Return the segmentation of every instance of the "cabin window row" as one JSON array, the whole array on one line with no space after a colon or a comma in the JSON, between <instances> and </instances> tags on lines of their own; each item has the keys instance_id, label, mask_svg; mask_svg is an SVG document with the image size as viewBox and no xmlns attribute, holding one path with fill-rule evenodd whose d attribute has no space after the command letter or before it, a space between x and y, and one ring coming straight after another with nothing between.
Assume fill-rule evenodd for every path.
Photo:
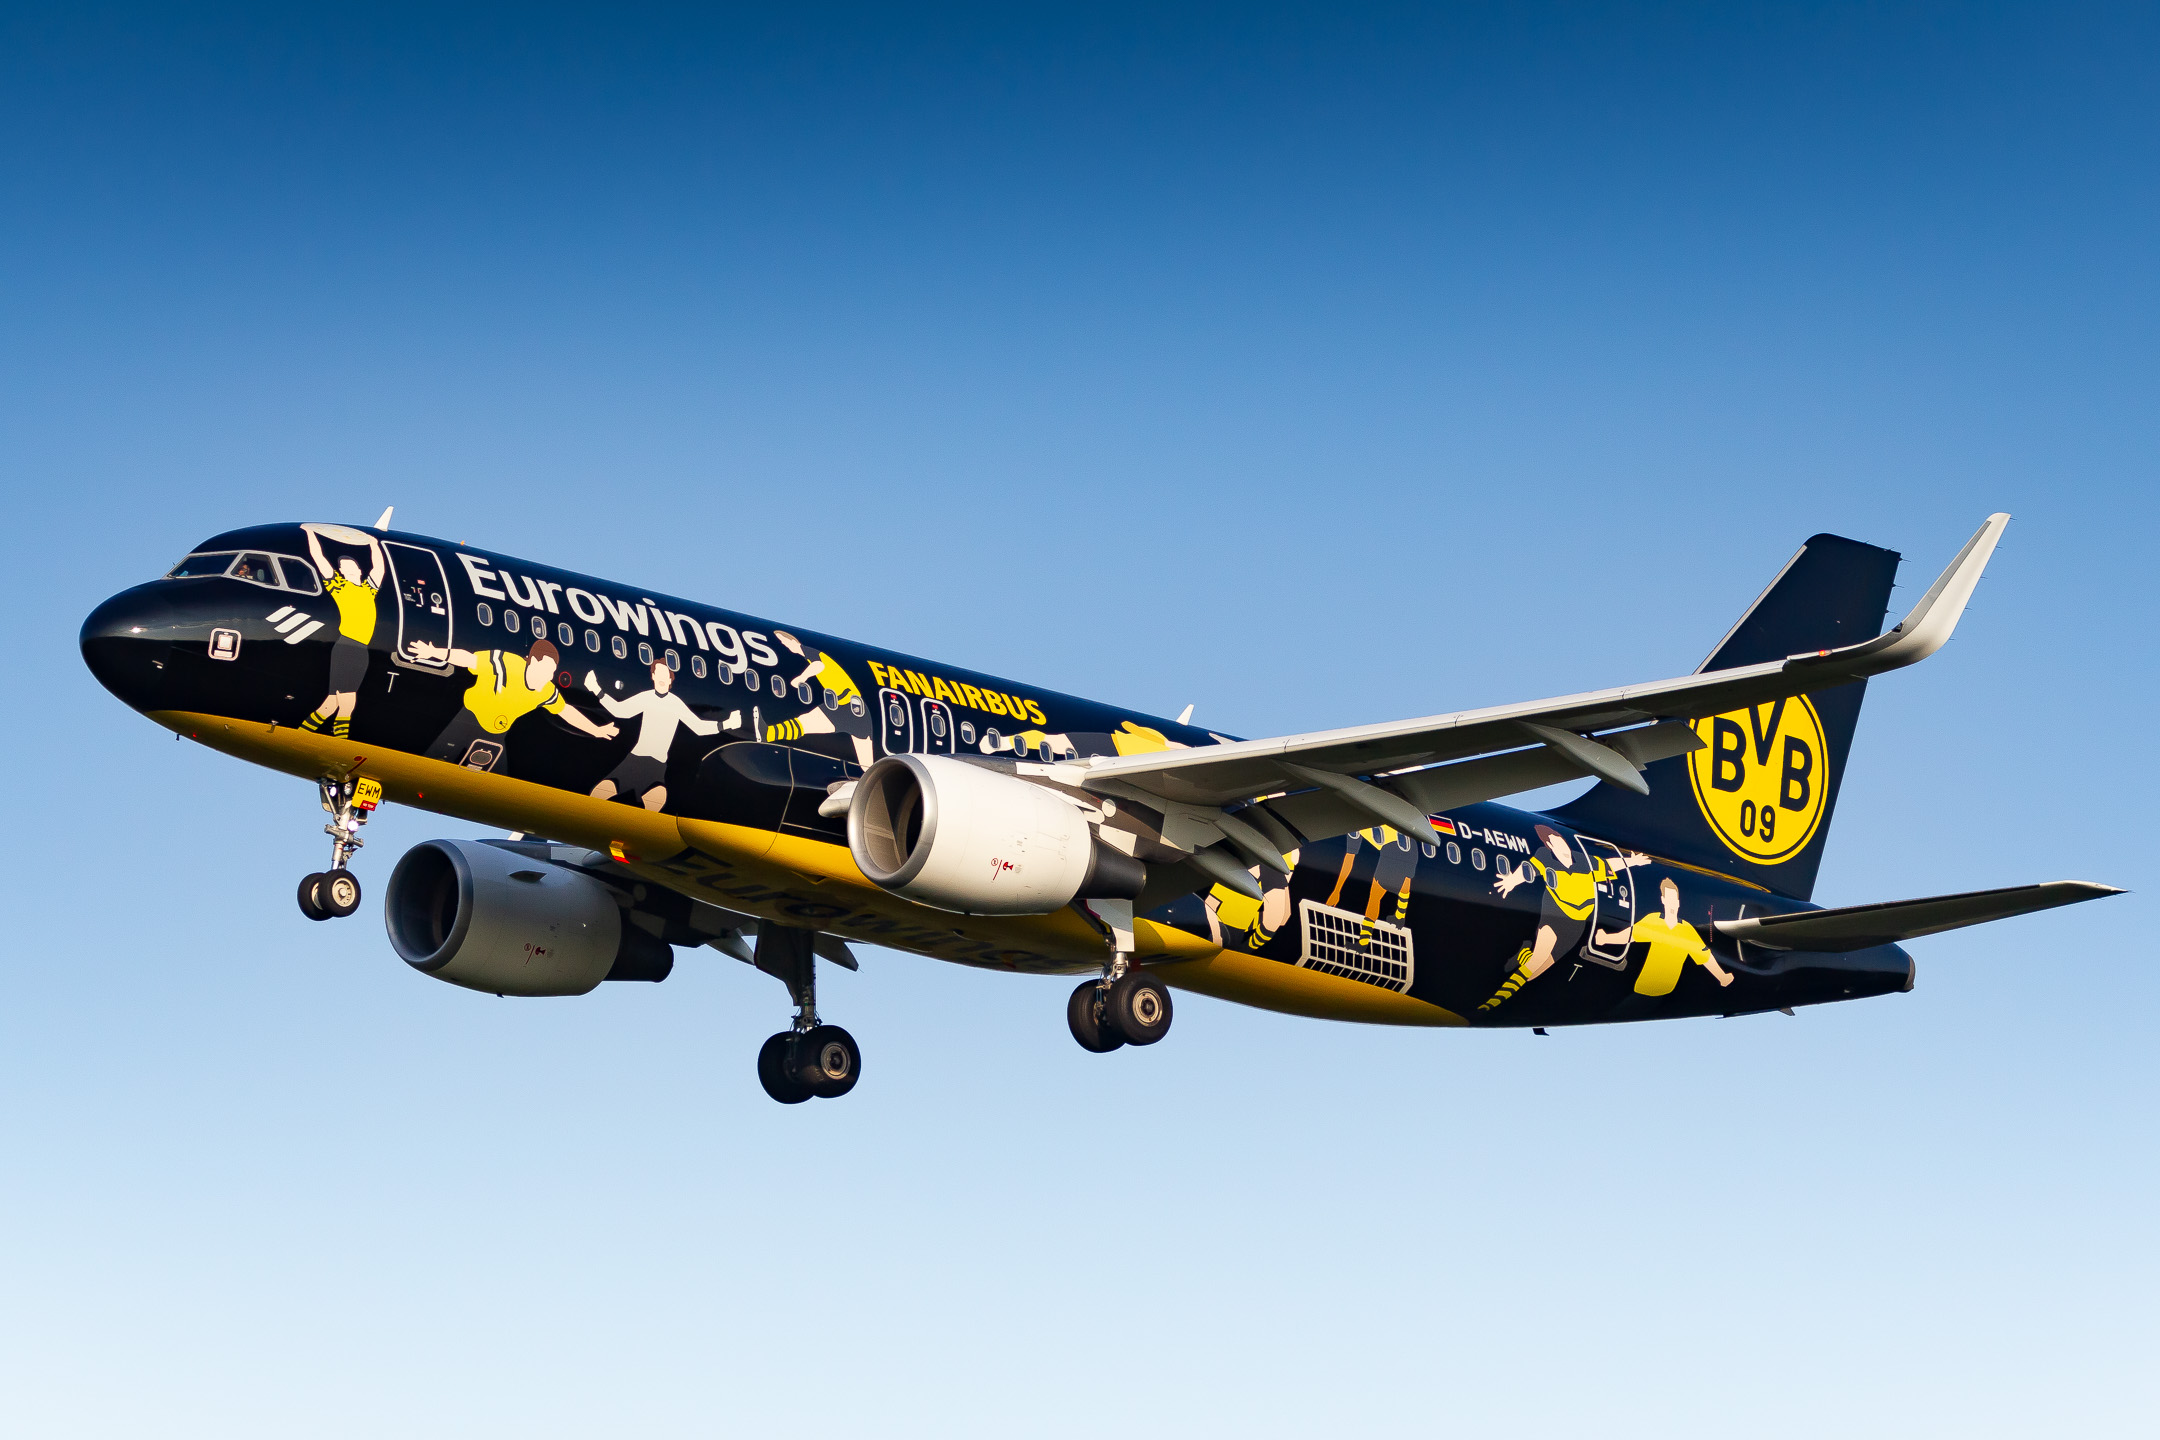
<instances>
[{"instance_id":1,"label":"cabin window row","mask_svg":"<svg viewBox=\"0 0 2160 1440\"><path fill-rule=\"evenodd\" d=\"M597 629L585 628L581 635L566 621L555 626L555 640L565 652L576 647L581 637L585 650L597 654L605 648L618 660L628 660L632 649L624 635L610 635L604 643ZM704 679L710 673L720 684L732 684L739 679L751 690L761 689L766 681L757 671L720 661L709 666L703 654L691 654L688 667L693 678ZM513 633L524 633L528 618L520 612L507 607L499 612L499 625ZM486 628L498 624L498 611L484 600L475 605L475 619ZM817 702L817 689L806 682L792 686L797 701L806 706ZM642 641L635 646L638 663L648 669L657 657L652 644ZM658 658L679 674L685 666L678 650L669 648L659 653ZM529 617L530 632L535 639L548 639L549 627L545 617L534 615ZM775 698L786 698L791 687L782 675L769 676L770 691ZM830 690L823 691L823 708L837 711L840 698ZM858 715L865 711L859 698L851 702L851 709Z\"/></svg>"}]
</instances>

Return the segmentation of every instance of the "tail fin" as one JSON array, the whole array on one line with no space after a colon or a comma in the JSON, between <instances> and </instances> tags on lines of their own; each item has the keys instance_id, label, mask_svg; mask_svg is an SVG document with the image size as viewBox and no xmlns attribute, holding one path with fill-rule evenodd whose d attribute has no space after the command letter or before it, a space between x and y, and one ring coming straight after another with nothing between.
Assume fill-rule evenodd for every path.
<instances>
[{"instance_id":1,"label":"tail fin","mask_svg":"<svg viewBox=\"0 0 2160 1440\"><path fill-rule=\"evenodd\" d=\"M1554 814L1562 823L1629 848L1727 874L1801 901L1811 896L1866 687L1863 680L1807 696L1689 722L1704 748L1649 765L1647 797L1604 782ZM1698 670L1714 671L1863 642L1881 632L1900 555L1895 552L1829 534L1808 540Z\"/></svg>"}]
</instances>

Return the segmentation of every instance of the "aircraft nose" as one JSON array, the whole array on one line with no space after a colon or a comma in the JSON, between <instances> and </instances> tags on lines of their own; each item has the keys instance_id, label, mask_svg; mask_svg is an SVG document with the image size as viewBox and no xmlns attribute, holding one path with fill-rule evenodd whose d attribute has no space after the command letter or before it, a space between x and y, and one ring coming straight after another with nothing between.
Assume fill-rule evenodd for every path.
<instances>
[{"instance_id":1,"label":"aircraft nose","mask_svg":"<svg viewBox=\"0 0 2160 1440\"><path fill-rule=\"evenodd\" d=\"M137 711L152 709L163 684L177 616L171 605L149 585L118 593L95 608L83 624L80 643L85 663L101 684Z\"/></svg>"}]
</instances>

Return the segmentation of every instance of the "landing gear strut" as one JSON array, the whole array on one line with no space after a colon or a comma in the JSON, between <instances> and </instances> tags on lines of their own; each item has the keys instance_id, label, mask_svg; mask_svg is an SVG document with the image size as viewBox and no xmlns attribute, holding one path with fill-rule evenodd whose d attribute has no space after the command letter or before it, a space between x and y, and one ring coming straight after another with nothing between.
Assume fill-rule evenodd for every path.
<instances>
[{"instance_id":1,"label":"landing gear strut","mask_svg":"<svg viewBox=\"0 0 2160 1440\"><path fill-rule=\"evenodd\" d=\"M352 855L364 845L357 832L378 805L382 794L380 783L370 779L324 777L319 780L322 808L333 817L323 830L333 841L331 869L302 877L298 887L297 904L307 918L318 921L349 916L359 908L363 887L347 866Z\"/></svg>"},{"instance_id":2,"label":"landing gear strut","mask_svg":"<svg viewBox=\"0 0 2160 1440\"><path fill-rule=\"evenodd\" d=\"M859 1048L851 1035L839 1026L820 1023L816 1014L814 931L760 923L757 933L754 964L786 984L798 1008L790 1029L770 1036L758 1052L757 1071L761 1084L771 1098L782 1104L797 1104L812 1098L836 1098L850 1092L859 1079L861 1063Z\"/></svg>"},{"instance_id":3,"label":"landing gear strut","mask_svg":"<svg viewBox=\"0 0 2160 1440\"><path fill-rule=\"evenodd\" d=\"M1094 900L1083 902L1107 932L1112 952L1100 979L1084 982L1072 992L1068 1002L1068 1024L1078 1044L1093 1053L1107 1053L1128 1044L1139 1046L1154 1044L1166 1035L1173 1019L1170 991L1158 979L1132 966L1134 943L1130 902Z\"/></svg>"}]
</instances>

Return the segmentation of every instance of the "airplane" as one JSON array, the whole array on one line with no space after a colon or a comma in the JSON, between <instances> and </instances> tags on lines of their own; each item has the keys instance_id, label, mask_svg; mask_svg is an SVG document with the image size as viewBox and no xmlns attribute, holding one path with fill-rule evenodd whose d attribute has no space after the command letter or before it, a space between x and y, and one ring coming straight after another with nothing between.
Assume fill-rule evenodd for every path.
<instances>
[{"instance_id":1,"label":"airplane","mask_svg":"<svg viewBox=\"0 0 2160 1440\"><path fill-rule=\"evenodd\" d=\"M817 962L855 969L858 942L991 970L1083 976L1066 1004L1070 1033L1098 1054L1164 1039L1178 989L1296 1015L1384 1025L1523 1028L1769 1012L1912 990L1916 968L1900 941L2122 892L2075 880L1825 909L1811 898L1868 679L1927 659L1949 639L2010 517L1991 515L1901 622L1883 631L1898 553L1825 533L1808 539L1694 673L1643 685L1253 741L1036 687L451 542L390 530L388 509L374 526L270 523L210 537L165 574L96 606L80 632L86 665L113 695L177 736L311 782L330 817L331 865L299 882L297 905L311 921L353 915L363 895L352 861L371 812L392 801L509 832L507 839L424 841L392 868L382 907L391 948L419 974L495 996L579 996L606 982L664 982L680 949L708 947L782 981L795 1013L757 1055L759 1082L781 1104L848 1094L862 1074L858 1043L817 1011ZM1595 783L1546 814L1509 808L1501 799L1576 778Z\"/></svg>"}]
</instances>

